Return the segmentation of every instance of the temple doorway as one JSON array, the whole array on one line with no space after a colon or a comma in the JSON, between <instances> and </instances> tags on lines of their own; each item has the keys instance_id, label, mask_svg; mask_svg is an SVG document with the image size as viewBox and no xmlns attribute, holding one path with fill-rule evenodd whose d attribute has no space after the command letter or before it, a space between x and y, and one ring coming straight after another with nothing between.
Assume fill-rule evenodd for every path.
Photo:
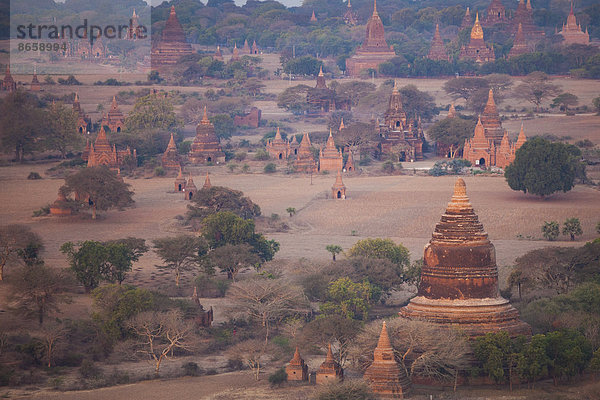
<instances>
[{"instance_id":1,"label":"temple doorway","mask_svg":"<svg viewBox=\"0 0 600 400\"><path fill-rule=\"evenodd\" d=\"M278 156L279 160L283 159L282 158L282 154L280 152Z\"/></svg>"},{"instance_id":2,"label":"temple doorway","mask_svg":"<svg viewBox=\"0 0 600 400\"><path fill-rule=\"evenodd\" d=\"M193 192L189 192L189 196L188 194L189 198L189 200L192 200L193 194Z\"/></svg>"},{"instance_id":3,"label":"temple doorway","mask_svg":"<svg viewBox=\"0 0 600 400\"><path fill-rule=\"evenodd\" d=\"M479 162L479 166L485 166L486 162L485 164L485 160L484 158L480 158Z\"/></svg>"},{"instance_id":4,"label":"temple doorway","mask_svg":"<svg viewBox=\"0 0 600 400\"><path fill-rule=\"evenodd\" d=\"M341 199L342 196L341 191L338 191L337 194L337 198L340 199Z\"/></svg>"},{"instance_id":5,"label":"temple doorway","mask_svg":"<svg viewBox=\"0 0 600 400\"><path fill-rule=\"evenodd\" d=\"M207 162L212 162L212 157L207 157Z\"/></svg>"},{"instance_id":6,"label":"temple doorway","mask_svg":"<svg viewBox=\"0 0 600 400\"><path fill-rule=\"evenodd\" d=\"M179 184L178 187L178 191L182 191L182 184Z\"/></svg>"},{"instance_id":7,"label":"temple doorway","mask_svg":"<svg viewBox=\"0 0 600 400\"><path fill-rule=\"evenodd\" d=\"M117 127L117 132L121 132L121 128L119 127Z\"/></svg>"}]
</instances>

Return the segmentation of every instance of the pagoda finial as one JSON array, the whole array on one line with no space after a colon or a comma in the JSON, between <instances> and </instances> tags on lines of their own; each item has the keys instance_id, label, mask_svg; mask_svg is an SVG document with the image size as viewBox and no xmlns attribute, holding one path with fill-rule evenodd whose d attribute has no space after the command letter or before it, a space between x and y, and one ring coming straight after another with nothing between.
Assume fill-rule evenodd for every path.
<instances>
[{"instance_id":1,"label":"pagoda finial","mask_svg":"<svg viewBox=\"0 0 600 400\"><path fill-rule=\"evenodd\" d=\"M322 66L321 64L320 69L318 76L322 77L324 76Z\"/></svg>"},{"instance_id":2,"label":"pagoda finial","mask_svg":"<svg viewBox=\"0 0 600 400\"><path fill-rule=\"evenodd\" d=\"M333 362L334 360L332 351L331 347L331 343L329 343L328 346L328 351L326 357L326 361L328 361Z\"/></svg>"},{"instance_id":3,"label":"pagoda finial","mask_svg":"<svg viewBox=\"0 0 600 400\"><path fill-rule=\"evenodd\" d=\"M385 321L383 321L382 328L380 334L379 340L378 341L377 348L381 350L386 349L390 349L392 348Z\"/></svg>"},{"instance_id":4,"label":"pagoda finial","mask_svg":"<svg viewBox=\"0 0 600 400\"><path fill-rule=\"evenodd\" d=\"M275 139L276 140L282 140L281 134L280 133L280 129L278 125L276 132Z\"/></svg>"},{"instance_id":5,"label":"pagoda finial","mask_svg":"<svg viewBox=\"0 0 600 400\"><path fill-rule=\"evenodd\" d=\"M170 149L176 148L176 147L173 134L171 131L170 139L167 148Z\"/></svg>"},{"instance_id":6,"label":"pagoda finial","mask_svg":"<svg viewBox=\"0 0 600 400\"><path fill-rule=\"evenodd\" d=\"M377 7L377 0L374 0L374 7L373 16L378 16Z\"/></svg>"},{"instance_id":7,"label":"pagoda finial","mask_svg":"<svg viewBox=\"0 0 600 400\"><path fill-rule=\"evenodd\" d=\"M78 92L76 92L75 95L74 102L79 102Z\"/></svg>"},{"instance_id":8,"label":"pagoda finial","mask_svg":"<svg viewBox=\"0 0 600 400\"><path fill-rule=\"evenodd\" d=\"M573 0L571 0L570 5L571 6L570 9L570 15L574 15L573 6Z\"/></svg>"},{"instance_id":9,"label":"pagoda finial","mask_svg":"<svg viewBox=\"0 0 600 400\"><path fill-rule=\"evenodd\" d=\"M177 14L175 13L175 9L174 5L172 5L170 10L170 14L173 15Z\"/></svg>"},{"instance_id":10,"label":"pagoda finial","mask_svg":"<svg viewBox=\"0 0 600 400\"><path fill-rule=\"evenodd\" d=\"M345 128L343 117L341 118L341 122L338 130L340 131Z\"/></svg>"},{"instance_id":11,"label":"pagoda finial","mask_svg":"<svg viewBox=\"0 0 600 400\"><path fill-rule=\"evenodd\" d=\"M398 93L398 90L397 81L395 78L394 81L393 93Z\"/></svg>"},{"instance_id":12,"label":"pagoda finial","mask_svg":"<svg viewBox=\"0 0 600 400\"><path fill-rule=\"evenodd\" d=\"M209 124L210 121L208 120L207 111L207 107L205 104L204 108L203 117L201 121L202 124Z\"/></svg>"},{"instance_id":13,"label":"pagoda finial","mask_svg":"<svg viewBox=\"0 0 600 400\"><path fill-rule=\"evenodd\" d=\"M115 96L114 94L112 101L112 108L115 109L117 108L116 94Z\"/></svg>"},{"instance_id":14,"label":"pagoda finial","mask_svg":"<svg viewBox=\"0 0 600 400\"><path fill-rule=\"evenodd\" d=\"M458 177L455 183L454 188L453 198L456 197L466 197L466 185L463 179Z\"/></svg>"},{"instance_id":15,"label":"pagoda finial","mask_svg":"<svg viewBox=\"0 0 600 400\"><path fill-rule=\"evenodd\" d=\"M465 13L466 16L470 16L470 9L468 6L466 9L466 15Z\"/></svg>"},{"instance_id":16,"label":"pagoda finial","mask_svg":"<svg viewBox=\"0 0 600 400\"><path fill-rule=\"evenodd\" d=\"M205 181L203 185L203 189L208 189L212 187L211 182L210 180L208 171L206 172Z\"/></svg>"}]
</instances>

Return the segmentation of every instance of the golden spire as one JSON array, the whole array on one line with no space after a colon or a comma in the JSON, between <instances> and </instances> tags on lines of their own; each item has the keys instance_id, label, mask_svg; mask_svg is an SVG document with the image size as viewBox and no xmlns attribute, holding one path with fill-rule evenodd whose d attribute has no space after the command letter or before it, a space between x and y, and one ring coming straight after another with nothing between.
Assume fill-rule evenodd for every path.
<instances>
[{"instance_id":1,"label":"golden spire","mask_svg":"<svg viewBox=\"0 0 600 400\"><path fill-rule=\"evenodd\" d=\"M343 117L341 118L341 122L338 130L340 131L345 128Z\"/></svg>"},{"instance_id":2,"label":"golden spire","mask_svg":"<svg viewBox=\"0 0 600 400\"><path fill-rule=\"evenodd\" d=\"M377 7L377 5L376 0L374 0L374 7L373 16L378 16Z\"/></svg>"},{"instance_id":3,"label":"golden spire","mask_svg":"<svg viewBox=\"0 0 600 400\"><path fill-rule=\"evenodd\" d=\"M201 121L201 124L206 125L210 124L210 122L207 116L207 106L204 106L204 112L203 117Z\"/></svg>"},{"instance_id":4,"label":"golden spire","mask_svg":"<svg viewBox=\"0 0 600 400\"><path fill-rule=\"evenodd\" d=\"M318 76L322 77L324 76L322 68L322 64L320 67L320 70Z\"/></svg>"},{"instance_id":5,"label":"golden spire","mask_svg":"<svg viewBox=\"0 0 600 400\"><path fill-rule=\"evenodd\" d=\"M479 39L483 40L484 37L483 30L480 24L477 12L475 22L471 32L471 39Z\"/></svg>"},{"instance_id":6,"label":"golden spire","mask_svg":"<svg viewBox=\"0 0 600 400\"><path fill-rule=\"evenodd\" d=\"M171 133L170 139L168 144L167 149L176 149L176 145L175 145L173 133Z\"/></svg>"}]
</instances>

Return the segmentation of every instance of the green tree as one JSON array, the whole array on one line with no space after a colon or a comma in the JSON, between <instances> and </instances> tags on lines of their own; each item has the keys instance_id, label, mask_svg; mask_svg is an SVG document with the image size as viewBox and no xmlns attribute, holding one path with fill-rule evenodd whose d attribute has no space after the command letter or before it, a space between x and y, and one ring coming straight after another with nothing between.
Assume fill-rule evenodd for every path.
<instances>
[{"instance_id":1,"label":"green tree","mask_svg":"<svg viewBox=\"0 0 600 400\"><path fill-rule=\"evenodd\" d=\"M79 199L84 199L92 210L92 219L96 219L97 210L105 211L114 208L122 209L126 207L130 207L135 202L132 198L133 192L129 190L130 185L123 182L121 178L113 171L104 166L97 167L88 167L70 175L65 180L65 184L60 190L66 196L72 193L78 195Z\"/></svg>"},{"instance_id":2,"label":"green tree","mask_svg":"<svg viewBox=\"0 0 600 400\"><path fill-rule=\"evenodd\" d=\"M351 82L342 83L336 87L336 93L341 97L346 98L350 100L352 106L356 107L361 97L366 95L375 91L376 87L375 85L369 82L359 81L349 81ZM333 128L336 129L339 127L339 123ZM349 121L345 119L345 123L348 123Z\"/></svg>"},{"instance_id":3,"label":"green tree","mask_svg":"<svg viewBox=\"0 0 600 400\"><path fill-rule=\"evenodd\" d=\"M265 165L264 170L265 173L272 173L276 172L276 164L272 163L269 163Z\"/></svg>"},{"instance_id":4,"label":"green tree","mask_svg":"<svg viewBox=\"0 0 600 400\"><path fill-rule=\"evenodd\" d=\"M331 244L326 246L326 250L332 254L332 257L333 261L336 261L336 255L342 252L343 251L342 247L338 245Z\"/></svg>"},{"instance_id":5,"label":"green tree","mask_svg":"<svg viewBox=\"0 0 600 400\"><path fill-rule=\"evenodd\" d=\"M143 243L141 248L132 248L127 243L115 241L104 244L107 250L106 268L103 275L105 280L109 282L116 282L120 285L125 280L127 273L132 270L133 262L138 261L140 256L149 249ZM138 239L143 242L143 239Z\"/></svg>"},{"instance_id":6,"label":"green tree","mask_svg":"<svg viewBox=\"0 0 600 400\"><path fill-rule=\"evenodd\" d=\"M524 343L525 337L521 337L515 340L511 339L507 332L503 331L495 333L487 333L484 337L480 337L476 339L474 347L474 353L476 358L482 363L484 372L497 383L501 383L508 379L509 383L512 382L512 378L518 361L518 354L521 350Z\"/></svg>"},{"instance_id":7,"label":"green tree","mask_svg":"<svg viewBox=\"0 0 600 400\"><path fill-rule=\"evenodd\" d=\"M4 152L14 151L16 161L23 162L25 154L31 153L37 149L36 139L42 135L43 129L46 126L43 112L36 97L24 91L18 90L7 95L0 104L0 142Z\"/></svg>"},{"instance_id":8,"label":"green tree","mask_svg":"<svg viewBox=\"0 0 600 400\"><path fill-rule=\"evenodd\" d=\"M172 102L169 98L158 94L149 94L149 95L139 98L134 105L133 110L129 112L125 122L128 131L141 133L145 135L158 130L167 131L172 131L182 126L182 124L175 114Z\"/></svg>"},{"instance_id":9,"label":"green tree","mask_svg":"<svg viewBox=\"0 0 600 400\"><path fill-rule=\"evenodd\" d=\"M83 142L83 136L77 130L78 115L75 111L60 103L53 103L45 114L48 122L48 127L46 130L44 138L44 148L51 150L56 150L60 152L63 159L65 159L68 150L72 149L76 150L80 149Z\"/></svg>"},{"instance_id":10,"label":"green tree","mask_svg":"<svg viewBox=\"0 0 600 400\"><path fill-rule=\"evenodd\" d=\"M569 235L572 241L574 241L576 236L582 235L583 233L581 226L580 220L574 217L573 218L569 218L564 222L562 232L563 235Z\"/></svg>"},{"instance_id":11,"label":"green tree","mask_svg":"<svg viewBox=\"0 0 600 400\"><path fill-rule=\"evenodd\" d=\"M549 222L545 221L544 224L541 229L544 237L545 238L550 241L553 241L558 238L560 232L560 228L558 222L556 221L551 221Z\"/></svg>"},{"instance_id":12,"label":"green tree","mask_svg":"<svg viewBox=\"0 0 600 400\"><path fill-rule=\"evenodd\" d=\"M41 238L28 227L23 225L13 224L0 226L0 283L4 278L4 269L7 265L16 266L22 261L27 265L32 264L36 264L35 262L29 263L28 260L37 260L39 252L43 247Z\"/></svg>"},{"instance_id":13,"label":"green tree","mask_svg":"<svg viewBox=\"0 0 600 400\"><path fill-rule=\"evenodd\" d=\"M303 113L308 110L309 106L306 100L307 93L310 87L305 85L299 85L288 88L278 95L277 100L277 106L285 109L295 114L299 115Z\"/></svg>"},{"instance_id":14,"label":"green tree","mask_svg":"<svg viewBox=\"0 0 600 400\"><path fill-rule=\"evenodd\" d=\"M173 237L168 237L157 239L153 241L155 253L163 260L163 265L159 267L172 270L175 274L175 282L177 287L179 287L180 279L182 273L199 267L201 263L201 258L208 250L206 242L203 238L184 234Z\"/></svg>"},{"instance_id":15,"label":"green tree","mask_svg":"<svg viewBox=\"0 0 600 400\"><path fill-rule=\"evenodd\" d=\"M323 64L323 62L311 56L304 56L290 59L284 64L283 68L284 72L288 74L301 75L309 75L316 76Z\"/></svg>"},{"instance_id":16,"label":"green tree","mask_svg":"<svg viewBox=\"0 0 600 400\"><path fill-rule=\"evenodd\" d=\"M553 379L556 386L559 380L565 377L569 379L578 374L581 374L585 369L593 354L592 347L582 334L576 331L562 330L546 333L546 354L550 360L549 365L549 372Z\"/></svg>"},{"instance_id":17,"label":"green tree","mask_svg":"<svg viewBox=\"0 0 600 400\"><path fill-rule=\"evenodd\" d=\"M37 318L40 325L42 325L45 317L51 312L58 311L60 303L69 303L71 300L69 295L67 294L71 283L70 277L62 270L51 268L43 265L21 268L11 279L11 301L16 305L16 309L21 316Z\"/></svg>"},{"instance_id":18,"label":"green tree","mask_svg":"<svg viewBox=\"0 0 600 400\"><path fill-rule=\"evenodd\" d=\"M320 306L321 312L328 315L335 314L343 316L350 319L359 319L365 321L368 319L368 313L372 304L379 299L381 292L378 288L372 285L367 281L356 283L347 277L343 277L331 282L328 287L328 300Z\"/></svg>"},{"instance_id":19,"label":"green tree","mask_svg":"<svg viewBox=\"0 0 600 400\"><path fill-rule=\"evenodd\" d=\"M440 148L447 149L451 147L455 155L463 147L466 139L472 137L475 126L475 121L461 118L445 118L433 124L427 133L429 138L435 141Z\"/></svg>"},{"instance_id":20,"label":"green tree","mask_svg":"<svg viewBox=\"0 0 600 400\"><path fill-rule=\"evenodd\" d=\"M296 209L293 207L288 207L287 209L286 207L286 212L289 213L290 218L296 213ZM599 231L600 234L600 221L596 229Z\"/></svg>"},{"instance_id":21,"label":"green tree","mask_svg":"<svg viewBox=\"0 0 600 400\"><path fill-rule=\"evenodd\" d=\"M261 90L266 87L265 86L260 79L256 78L248 78L243 84L244 89L251 93L254 98L258 94L260 94Z\"/></svg>"},{"instance_id":22,"label":"green tree","mask_svg":"<svg viewBox=\"0 0 600 400\"><path fill-rule=\"evenodd\" d=\"M592 100L592 104L594 108L595 112L596 110L596 115L600 115L600 96L598 97L597 97Z\"/></svg>"},{"instance_id":23,"label":"green tree","mask_svg":"<svg viewBox=\"0 0 600 400\"><path fill-rule=\"evenodd\" d=\"M93 241L84 241L76 245L71 242L66 242L60 247L60 251L67 255L70 267L78 281L83 285L86 292L87 293L96 288L104 278L104 274L107 269L108 250L101 242Z\"/></svg>"},{"instance_id":24,"label":"green tree","mask_svg":"<svg viewBox=\"0 0 600 400\"><path fill-rule=\"evenodd\" d=\"M241 269L258 265L261 261L258 255L253 252L253 248L247 243L234 245L228 244L215 248L208 253L204 259L208 269L218 268L223 272L227 272L227 278L235 281L235 277Z\"/></svg>"},{"instance_id":25,"label":"green tree","mask_svg":"<svg viewBox=\"0 0 600 400\"><path fill-rule=\"evenodd\" d=\"M550 361L546 353L547 340L545 335L534 335L529 342L525 344L522 350L518 355L517 366L518 375L522 380L532 384L533 387L534 382L548 375L548 369Z\"/></svg>"},{"instance_id":26,"label":"green tree","mask_svg":"<svg viewBox=\"0 0 600 400\"><path fill-rule=\"evenodd\" d=\"M489 82L483 78L472 78L461 77L457 78L453 78L445 82L443 89L448 95L454 99L463 98L468 103L472 96L473 96L478 92L487 92L489 89Z\"/></svg>"},{"instance_id":27,"label":"green tree","mask_svg":"<svg viewBox=\"0 0 600 400\"><path fill-rule=\"evenodd\" d=\"M573 94L565 92L559 95L553 99L551 106L552 108L559 107L560 111L565 111L568 115L569 111L569 107L575 107L578 103L578 97Z\"/></svg>"},{"instance_id":28,"label":"green tree","mask_svg":"<svg viewBox=\"0 0 600 400\"><path fill-rule=\"evenodd\" d=\"M390 239L372 238L360 240L353 245L348 252L350 257L364 257L374 259L386 259L402 268L407 267L410 263L410 253L403 245L398 245Z\"/></svg>"},{"instance_id":29,"label":"green tree","mask_svg":"<svg viewBox=\"0 0 600 400\"><path fill-rule=\"evenodd\" d=\"M434 115L438 114L433 96L425 92L418 90L415 85L407 85L400 88L399 91L402 97L403 107L408 116L415 118L421 117L423 119L428 121L431 120Z\"/></svg>"},{"instance_id":30,"label":"green tree","mask_svg":"<svg viewBox=\"0 0 600 400\"><path fill-rule=\"evenodd\" d=\"M510 187L514 190L518 190L543 197L560 190L566 192L572 189L580 162L570 151L568 145L561 143L552 143L540 137L534 137L526 142L521 148L517 150L515 159L505 170L505 177Z\"/></svg>"},{"instance_id":31,"label":"green tree","mask_svg":"<svg viewBox=\"0 0 600 400\"><path fill-rule=\"evenodd\" d=\"M235 127L233 118L227 114L215 114L217 115L212 115L209 119L213 124L215 128L215 134L221 139L229 139L235 131Z\"/></svg>"},{"instance_id":32,"label":"green tree","mask_svg":"<svg viewBox=\"0 0 600 400\"><path fill-rule=\"evenodd\" d=\"M210 188L201 190L197 192L193 199L193 204L188 205L188 211L187 215L189 219L196 218L204 218L209 215L219 212L228 211L232 212L245 219L253 218L261 215L261 211L259 206L251 201L249 197L244 196L243 192L224 187L216 186L211 186Z\"/></svg>"}]
</instances>

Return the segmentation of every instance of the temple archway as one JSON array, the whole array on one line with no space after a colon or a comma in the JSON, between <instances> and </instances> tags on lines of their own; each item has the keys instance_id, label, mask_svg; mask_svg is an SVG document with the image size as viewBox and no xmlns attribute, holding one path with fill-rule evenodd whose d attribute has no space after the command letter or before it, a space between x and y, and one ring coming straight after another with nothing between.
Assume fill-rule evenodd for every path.
<instances>
[{"instance_id":1,"label":"temple archway","mask_svg":"<svg viewBox=\"0 0 600 400\"><path fill-rule=\"evenodd\" d=\"M212 162L212 157L207 157L207 162Z\"/></svg>"},{"instance_id":2,"label":"temple archway","mask_svg":"<svg viewBox=\"0 0 600 400\"><path fill-rule=\"evenodd\" d=\"M117 127L117 131L116 129L117 132L121 132L121 127Z\"/></svg>"},{"instance_id":3,"label":"temple archway","mask_svg":"<svg viewBox=\"0 0 600 400\"><path fill-rule=\"evenodd\" d=\"M337 198L340 199L341 199L342 196L341 191L338 191L337 194Z\"/></svg>"},{"instance_id":4,"label":"temple archway","mask_svg":"<svg viewBox=\"0 0 600 400\"><path fill-rule=\"evenodd\" d=\"M189 195L189 200L192 200L193 194L193 192L189 192L188 197Z\"/></svg>"},{"instance_id":5,"label":"temple archway","mask_svg":"<svg viewBox=\"0 0 600 400\"><path fill-rule=\"evenodd\" d=\"M486 162L484 158L480 158L479 161L479 166L485 166L486 164Z\"/></svg>"},{"instance_id":6,"label":"temple archway","mask_svg":"<svg viewBox=\"0 0 600 400\"><path fill-rule=\"evenodd\" d=\"M281 159L282 161L282 153L279 153L278 157L280 161Z\"/></svg>"},{"instance_id":7,"label":"temple archway","mask_svg":"<svg viewBox=\"0 0 600 400\"><path fill-rule=\"evenodd\" d=\"M178 191L182 191L182 184L179 184L178 187Z\"/></svg>"},{"instance_id":8,"label":"temple archway","mask_svg":"<svg viewBox=\"0 0 600 400\"><path fill-rule=\"evenodd\" d=\"M80 125L79 129L79 133L83 133L83 129Z\"/></svg>"}]
</instances>

